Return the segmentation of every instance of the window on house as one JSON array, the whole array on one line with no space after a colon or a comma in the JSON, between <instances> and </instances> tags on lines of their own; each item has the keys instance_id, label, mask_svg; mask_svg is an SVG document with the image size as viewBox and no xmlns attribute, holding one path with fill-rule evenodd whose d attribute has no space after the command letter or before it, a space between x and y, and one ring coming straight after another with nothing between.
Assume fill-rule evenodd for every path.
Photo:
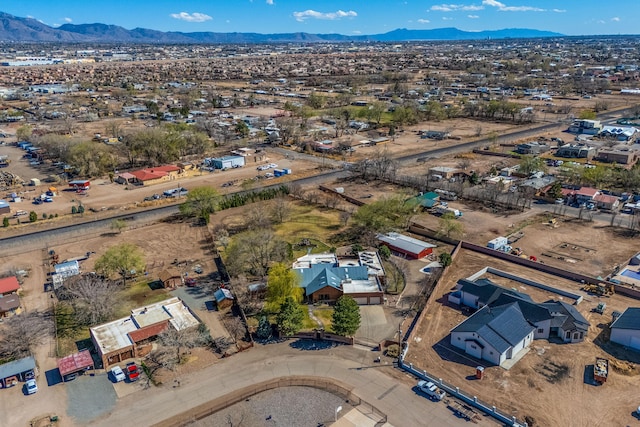
<instances>
[{"instance_id":1,"label":"window on house","mask_svg":"<svg viewBox=\"0 0 640 427\"><path fill-rule=\"evenodd\" d=\"M544 333L544 329L541 328L537 330L537 333L540 334Z\"/></svg>"},{"instance_id":2,"label":"window on house","mask_svg":"<svg viewBox=\"0 0 640 427\"><path fill-rule=\"evenodd\" d=\"M493 351L490 351L490 354L493 355Z\"/></svg>"},{"instance_id":3,"label":"window on house","mask_svg":"<svg viewBox=\"0 0 640 427\"><path fill-rule=\"evenodd\" d=\"M461 340L461 337L457 337L458 340Z\"/></svg>"},{"instance_id":4,"label":"window on house","mask_svg":"<svg viewBox=\"0 0 640 427\"><path fill-rule=\"evenodd\" d=\"M570 332L566 332L565 335L565 339L569 339L570 337Z\"/></svg>"},{"instance_id":5,"label":"window on house","mask_svg":"<svg viewBox=\"0 0 640 427\"><path fill-rule=\"evenodd\" d=\"M579 337L579 333L577 332L575 332L573 336L574 339L578 339Z\"/></svg>"},{"instance_id":6,"label":"window on house","mask_svg":"<svg viewBox=\"0 0 640 427\"><path fill-rule=\"evenodd\" d=\"M471 345L472 350L473 349L477 349L478 348L474 345Z\"/></svg>"}]
</instances>

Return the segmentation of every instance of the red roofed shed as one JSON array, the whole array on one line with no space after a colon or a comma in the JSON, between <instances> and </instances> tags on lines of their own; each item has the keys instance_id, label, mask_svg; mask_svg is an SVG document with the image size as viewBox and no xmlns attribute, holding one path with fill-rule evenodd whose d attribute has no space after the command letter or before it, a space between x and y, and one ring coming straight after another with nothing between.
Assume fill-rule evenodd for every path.
<instances>
[{"instance_id":1,"label":"red roofed shed","mask_svg":"<svg viewBox=\"0 0 640 427\"><path fill-rule=\"evenodd\" d=\"M77 353L70 355L58 360L58 368L63 379L66 380L66 377L72 374L81 372L94 367L93 360L89 351L88 350L84 350Z\"/></svg>"},{"instance_id":2,"label":"red roofed shed","mask_svg":"<svg viewBox=\"0 0 640 427\"><path fill-rule=\"evenodd\" d=\"M0 279L0 295L5 295L13 293L19 290L20 285L16 277L14 276L4 278Z\"/></svg>"}]
</instances>

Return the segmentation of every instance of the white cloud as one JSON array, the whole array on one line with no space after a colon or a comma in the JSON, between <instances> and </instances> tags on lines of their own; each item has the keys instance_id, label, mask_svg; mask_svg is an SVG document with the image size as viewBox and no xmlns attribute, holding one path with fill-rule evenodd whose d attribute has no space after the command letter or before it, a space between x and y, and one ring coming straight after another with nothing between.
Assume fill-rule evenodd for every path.
<instances>
[{"instance_id":1,"label":"white cloud","mask_svg":"<svg viewBox=\"0 0 640 427\"><path fill-rule=\"evenodd\" d=\"M568 11L564 9L552 9L553 12L558 13L565 13Z\"/></svg>"},{"instance_id":2,"label":"white cloud","mask_svg":"<svg viewBox=\"0 0 640 427\"><path fill-rule=\"evenodd\" d=\"M442 20L446 21L453 20L453 18L449 17L442 17Z\"/></svg>"},{"instance_id":3,"label":"white cloud","mask_svg":"<svg viewBox=\"0 0 640 427\"><path fill-rule=\"evenodd\" d=\"M480 17L477 15L467 15L468 18L473 19L477 19Z\"/></svg>"},{"instance_id":4,"label":"white cloud","mask_svg":"<svg viewBox=\"0 0 640 427\"><path fill-rule=\"evenodd\" d=\"M473 5L451 4L442 4L440 5L436 5L432 6L430 10L435 11L445 12L462 11L474 11L483 10L485 6L479 5Z\"/></svg>"},{"instance_id":5,"label":"white cloud","mask_svg":"<svg viewBox=\"0 0 640 427\"><path fill-rule=\"evenodd\" d=\"M72 19L68 17L63 18L64 21L68 23L71 23L72 21Z\"/></svg>"},{"instance_id":6,"label":"white cloud","mask_svg":"<svg viewBox=\"0 0 640 427\"><path fill-rule=\"evenodd\" d=\"M172 18L189 22L203 22L208 21L214 19L210 16L202 13L195 12L193 13L182 12L178 13L169 14Z\"/></svg>"},{"instance_id":7,"label":"white cloud","mask_svg":"<svg viewBox=\"0 0 640 427\"><path fill-rule=\"evenodd\" d=\"M274 5L274 0L266 0L266 4L270 5Z\"/></svg>"},{"instance_id":8,"label":"white cloud","mask_svg":"<svg viewBox=\"0 0 640 427\"><path fill-rule=\"evenodd\" d=\"M355 34L362 34L362 32L358 30L353 30L352 33Z\"/></svg>"},{"instance_id":9,"label":"white cloud","mask_svg":"<svg viewBox=\"0 0 640 427\"><path fill-rule=\"evenodd\" d=\"M494 7L500 11L519 12L525 12L529 11L538 12L543 12L546 10L540 8L528 6L508 6L496 0L483 0L482 3L484 5Z\"/></svg>"},{"instance_id":10,"label":"white cloud","mask_svg":"<svg viewBox=\"0 0 640 427\"><path fill-rule=\"evenodd\" d=\"M417 22L422 24L426 24L430 23L430 20L426 19L418 19Z\"/></svg>"},{"instance_id":11,"label":"white cloud","mask_svg":"<svg viewBox=\"0 0 640 427\"><path fill-rule=\"evenodd\" d=\"M308 10L300 12L294 12L293 15L297 21L302 22L309 18L319 19L324 20L336 20L344 18L348 18L357 17L357 13L351 10L349 11L345 11L339 10L335 12L320 12L313 10Z\"/></svg>"},{"instance_id":12,"label":"white cloud","mask_svg":"<svg viewBox=\"0 0 640 427\"><path fill-rule=\"evenodd\" d=\"M610 19L612 20L610 21L619 22L620 20L620 18L618 17L614 17Z\"/></svg>"}]
</instances>

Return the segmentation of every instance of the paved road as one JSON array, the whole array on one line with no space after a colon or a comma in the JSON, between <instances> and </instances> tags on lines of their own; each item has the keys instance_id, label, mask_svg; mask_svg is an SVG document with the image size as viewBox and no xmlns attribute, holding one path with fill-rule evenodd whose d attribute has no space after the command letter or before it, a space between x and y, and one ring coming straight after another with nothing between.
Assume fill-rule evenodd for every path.
<instances>
[{"instance_id":1,"label":"paved road","mask_svg":"<svg viewBox=\"0 0 640 427\"><path fill-rule=\"evenodd\" d=\"M549 212L555 214L584 219L585 220L591 220L602 224L611 225L612 217L612 213L601 211L591 211L570 206L544 203L531 203L531 209L540 212ZM627 228L633 225L635 220L633 215L617 213L613 221L613 225L618 227Z\"/></svg>"},{"instance_id":2,"label":"paved road","mask_svg":"<svg viewBox=\"0 0 640 427\"><path fill-rule=\"evenodd\" d=\"M435 403L416 393L407 385L383 373L382 369L394 369L389 367L380 368L378 364L374 365L372 352L345 346L316 351L296 350L286 343L272 344L236 355L187 377L182 377L180 387L174 388L167 386L142 391L124 400L120 400L112 413L92 423L93 426L134 426L151 425L239 389L272 379L299 375L332 378L352 386L355 394L388 415L388 422L395 426L462 426L468 423L455 417L443 403ZM492 420L483 418L480 425L496 425Z\"/></svg>"}]
</instances>

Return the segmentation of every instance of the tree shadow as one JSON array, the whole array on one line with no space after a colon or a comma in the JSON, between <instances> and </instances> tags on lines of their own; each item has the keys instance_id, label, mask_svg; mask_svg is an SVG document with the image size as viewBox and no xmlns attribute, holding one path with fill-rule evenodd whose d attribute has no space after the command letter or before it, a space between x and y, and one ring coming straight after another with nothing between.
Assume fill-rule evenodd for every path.
<instances>
[{"instance_id":1,"label":"tree shadow","mask_svg":"<svg viewBox=\"0 0 640 427\"><path fill-rule=\"evenodd\" d=\"M289 344L291 348L308 351L313 351L324 350L335 347L339 344L338 343L330 341L317 340L305 339L299 339L294 341Z\"/></svg>"}]
</instances>

